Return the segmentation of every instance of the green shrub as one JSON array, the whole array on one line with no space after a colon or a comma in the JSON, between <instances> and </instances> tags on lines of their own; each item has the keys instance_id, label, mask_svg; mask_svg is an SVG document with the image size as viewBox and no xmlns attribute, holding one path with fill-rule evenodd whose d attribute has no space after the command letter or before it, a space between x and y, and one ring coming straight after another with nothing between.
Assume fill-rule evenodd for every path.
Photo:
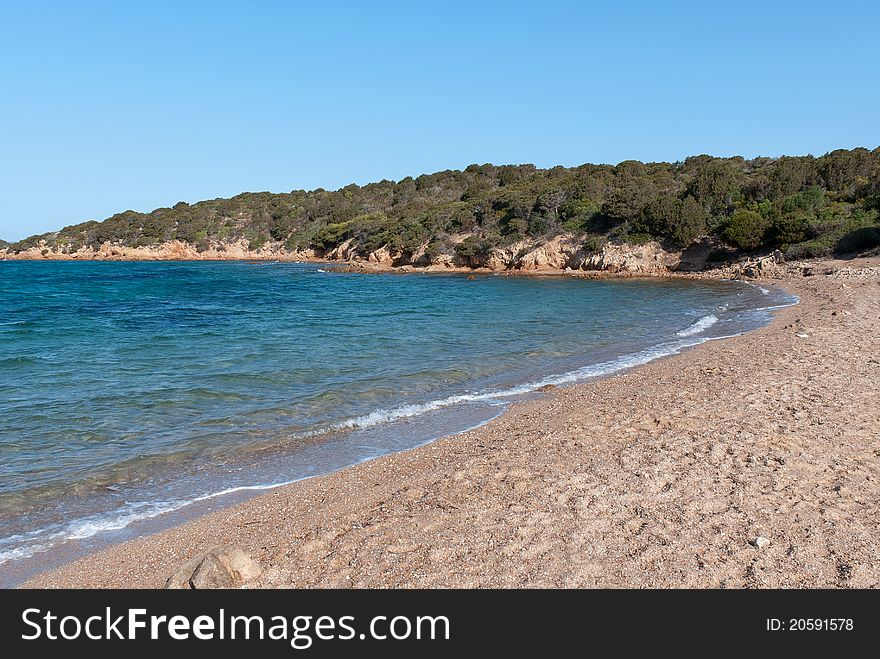
<instances>
[{"instance_id":1,"label":"green shrub","mask_svg":"<svg viewBox=\"0 0 880 659\"><path fill-rule=\"evenodd\" d=\"M607 242L607 238L604 236L593 235L586 237L582 245L584 249L590 252L597 252L601 251Z\"/></svg>"},{"instance_id":2,"label":"green shrub","mask_svg":"<svg viewBox=\"0 0 880 659\"><path fill-rule=\"evenodd\" d=\"M496 245L498 241L488 237L480 237L472 235L466 238L455 246L454 251L455 255L466 259L470 259L476 257L484 257L488 255Z\"/></svg>"},{"instance_id":3,"label":"green shrub","mask_svg":"<svg viewBox=\"0 0 880 659\"><path fill-rule=\"evenodd\" d=\"M727 222L722 232L722 239L742 249L754 249L760 247L764 242L769 222L757 212L741 208L737 210Z\"/></svg>"},{"instance_id":4,"label":"green shrub","mask_svg":"<svg viewBox=\"0 0 880 659\"><path fill-rule=\"evenodd\" d=\"M627 243L634 245L643 245L652 241L654 237L648 233L642 232L632 232L623 234L622 239Z\"/></svg>"},{"instance_id":5,"label":"green shrub","mask_svg":"<svg viewBox=\"0 0 880 659\"><path fill-rule=\"evenodd\" d=\"M563 220L562 228L567 232L577 234L586 232L591 222L599 213L599 209L590 200L577 199L573 199L559 208L559 213Z\"/></svg>"},{"instance_id":6,"label":"green shrub","mask_svg":"<svg viewBox=\"0 0 880 659\"><path fill-rule=\"evenodd\" d=\"M304 231L300 231L292 234L285 242L285 246L288 251L302 251L307 249L311 246L314 234Z\"/></svg>"},{"instance_id":7,"label":"green shrub","mask_svg":"<svg viewBox=\"0 0 880 659\"><path fill-rule=\"evenodd\" d=\"M248 249L253 251L259 249L266 244L267 240L267 236L263 234L259 234L250 239L248 245Z\"/></svg>"},{"instance_id":8,"label":"green shrub","mask_svg":"<svg viewBox=\"0 0 880 659\"><path fill-rule=\"evenodd\" d=\"M707 231L708 213L691 195L682 200L670 195L656 198L643 209L638 226L644 232L682 247L688 245Z\"/></svg>"},{"instance_id":9,"label":"green shrub","mask_svg":"<svg viewBox=\"0 0 880 659\"><path fill-rule=\"evenodd\" d=\"M805 190L783 200L781 206L783 213L790 213L797 210L806 211L815 211L823 207L825 203L825 197L823 191L817 186L811 186Z\"/></svg>"},{"instance_id":10,"label":"green shrub","mask_svg":"<svg viewBox=\"0 0 880 659\"><path fill-rule=\"evenodd\" d=\"M435 240L427 244L424 251L424 255L430 260L432 260L441 254L446 253L446 246L443 241Z\"/></svg>"},{"instance_id":11,"label":"green shrub","mask_svg":"<svg viewBox=\"0 0 880 659\"><path fill-rule=\"evenodd\" d=\"M814 227L815 216L802 210L797 210L789 213L777 215L771 222L769 233L769 238L776 244L784 247L805 241L816 236L816 231Z\"/></svg>"},{"instance_id":12,"label":"green shrub","mask_svg":"<svg viewBox=\"0 0 880 659\"><path fill-rule=\"evenodd\" d=\"M312 241L312 242L317 249L326 250L334 248L349 238L351 231L349 222L328 224L318 231Z\"/></svg>"}]
</instances>

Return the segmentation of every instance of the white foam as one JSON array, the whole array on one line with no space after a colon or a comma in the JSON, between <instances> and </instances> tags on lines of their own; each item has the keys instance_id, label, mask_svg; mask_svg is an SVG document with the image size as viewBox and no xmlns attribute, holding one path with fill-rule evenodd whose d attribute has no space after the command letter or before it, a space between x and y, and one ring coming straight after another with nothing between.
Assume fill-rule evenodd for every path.
<instances>
[{"instance_id":1,"label":"white foam","mask_svg":"<svg viewBox=\"0 0 880 659\"><path fill-rule=\"evenodd\" d=\"M30 557L36 553L50 549L55 544L36 544L16 548L16 549L0 552L0 565L8 561Z\"/></svg>"},{"instance_id":2,"label":"white foam","mask_svg":"<svg viewBox=\"0 0 880 659\"><path fill-rule=\"evenodd\" d=\"M25 558L68 540L84 540L103 532L123 529L134 522L177 510L188 505L193 501L181 500L173 501L129 503L121 509L109 514L92 516L79 519L58 527L42 528L23 535L14 536L0 540L0 545L30 538L39 541L20 546L10 550L0 551L0 564L12 559Z\"/></svg>"},{"instance_id":3,"label":"white foam","mask_svg":"<svg viewBox=\"0 0 880 659\"><path fill-rule=\"evenodd\" d=\"M745 284L754 288L756 288L764 295L769 295L771 291L768 289L756 283L752 282L745 281L741 281L741 283Z\"/></svg>"},{"instance_id":4,"label":"white foam","mask_svg":"<svg viewBox=\"0 0 880 659\"><path fill-rule=\"evenodd\" d=\"M303 479L299 478L281 482L264 484L259 484L247 486L240 486L229 488L197 497L187 504L204 501L224 496L241 492L258 491L263 491L277 488L292 484Z\"/></svg>"},{"instance_id":5,"label":"white foam","mask_svg":"<svg viewBox=\"0 0 880 659\"><path fill-rule=\"evenodd\" d=\"M419 404L408 404L388 409L380 408L368 414L348 419L333 425L332 430L363 429L426 413L466 402L497 401L529 393L547 385L562 385L599 377L644 364L659 358L676 354L685 348L704 342L707 338L700 338L665 343L604 362L589 365L574 370L532 381L513 387L500 390L460 394ZM696 333L692 332L680 335L684 338ZM707 326L714 324L718 319L712 315L713 320Z\"/></svg>"},{"instance_id":6,"label":"white foam","mask_svg":"<svg viewBox=\"0 0 880 659\"><path fill-rule=\"evenodd\" d=\"M676 336L682 337L686 337L701 333L719 321L718 317L713 314L710 314L702 317L681 331L676 332Z\"/></svg>"},{"instance_id":7,"label":"white foam","mask_svg":"<svg viewBox=\"0 0 880 659\"><path fill-rule=\"evenodd\" d=\"M363 428L367 428L405 418L412 417L465 402L474 402L495 397L493 393L480 393L478 394L468 394L456 395L419 404L407 404L389 409L378 409L367 414L345 420L335 424L330 428L334 430L343 430Z\"/></svg>"}]
</instances>

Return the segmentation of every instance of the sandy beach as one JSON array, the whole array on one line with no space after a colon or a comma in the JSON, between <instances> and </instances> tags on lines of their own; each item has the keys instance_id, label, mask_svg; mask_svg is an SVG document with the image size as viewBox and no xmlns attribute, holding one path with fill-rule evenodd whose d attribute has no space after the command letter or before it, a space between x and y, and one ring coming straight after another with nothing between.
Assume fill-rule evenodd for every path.
<instances>
[{"instance_id":1,"label":"sandy beach","mask_svg":"<svg viewBox=\"0 0 880 659\"><path fill-rule=\"evenodd\" d=\"M548 392L539 399L520 403L484 427L317 478L302 481L166 531L106 549L26 582L29 587L161 587L179 565L210 547L230 545L241 548L260 564L263 573L245 587L878 587L880 579L880 269L877 258L835 263L833 275L818 266L806 277L795 267L772 281L801 297L801 305L780 310L771 325L740 337L713 342L609 378Z\"/></svg>"}]
</instances>

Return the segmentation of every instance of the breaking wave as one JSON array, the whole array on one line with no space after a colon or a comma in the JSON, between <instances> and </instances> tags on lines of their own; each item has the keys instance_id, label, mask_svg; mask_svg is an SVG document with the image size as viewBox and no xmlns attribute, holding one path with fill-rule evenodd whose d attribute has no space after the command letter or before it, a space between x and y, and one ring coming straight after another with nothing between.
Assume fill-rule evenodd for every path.
<instances>
[{"instance_id":1,"label":"breaking wave","mask_svg":"<svg viewBox=\"0 0 880 659\"><path fill-rule=\"evenodd\" d=\"M718 322L718 317L713 314L710 314L702 317L681 331L676 332L676 336L683 337L687 337L701 333Z\"/></svg>"}]
</instances>

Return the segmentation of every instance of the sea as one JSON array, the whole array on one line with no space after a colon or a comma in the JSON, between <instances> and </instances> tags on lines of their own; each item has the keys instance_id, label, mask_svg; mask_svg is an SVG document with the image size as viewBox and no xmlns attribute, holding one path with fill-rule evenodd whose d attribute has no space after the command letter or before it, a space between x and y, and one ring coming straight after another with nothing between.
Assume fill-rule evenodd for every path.
<instances>
[{"instance_id":1,"label":"sea","mask_svg":"<svg viewBox=\"0 0 880 659\"><path fill-rule=\"evenodd\" d=\"M564 386L613 374L709 341L742 334L768 323L774 310L798 301L780 289L734 281L667 279L595 279L446 274L364 274L337 272L323 264L263 262L57 262L1 261L0 266L0 585L9 585L23 561L35 570L156 528L184 513L194 514L298 480L322 474L484 424L546 384Z\"/></svg>"}]
</instances>

